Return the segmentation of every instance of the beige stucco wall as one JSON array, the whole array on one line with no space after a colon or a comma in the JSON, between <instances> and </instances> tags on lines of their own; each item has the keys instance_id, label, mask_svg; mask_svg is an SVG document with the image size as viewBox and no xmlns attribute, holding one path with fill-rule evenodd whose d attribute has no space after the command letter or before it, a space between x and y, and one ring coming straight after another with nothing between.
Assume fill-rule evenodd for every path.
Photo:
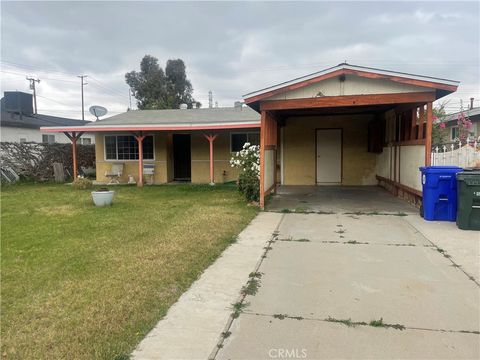
<instances>
[{"instance_id":1,"label":"beige stucco wall","mask_svg":"<svg viewBox=\"0 0 480 360\"><path fill-rule=\"evenodd\" d=\"M113 135L116 133L97 133L95 137L96 163L96 171L97 181L102 182L107 182L110 180L105 177L105 173L111 169L113 163L124 163L124 170L120 182L125 183L128 181L128 174L133 175L136 181L138 180L138 161L130 160L104 160L104 135ZM155 160L144 160L144 164L155 164L154 183L159 184L167 182L167 133L154 133ZM146 175L145 179L149 177Z\"/></svg>"},{"instance_id":2,"label":"beige stucco wall","mask_svg":"<svg viewBox=\"0 0 480 360\"><path fill-rule=\"evenodd\" d=\"M266 192L268 190L274 185L275 181L275 169L276 165L275 160L275 154L276 150L274 150L268 149L270 150L265 150L264 161L264 167L265 171L264 172L264 188Z\"/></svg>"},{"instance_id":3,"label":"beige stucco wall","mask_svg":"<svg viewBox=\"0 0 480 360\"><path fill-rule=\"evenodd\" d=\"M287 119L284 129L283 149L284 185L316 185L316 147L315 140L317 128L343 128L343 169L342 185L373 185L377 184L375 173L376 154L367 152L367 136L368 122L373 119L373 115L336 115L338 116L293 117Z\"/></svg>"},{"instance_id":4,"label":"beige stucco wall","mask_svg":"<svg viewBox=\"0 0 480 360\"><path fill-rule=\"evenodd\" d=\"M399 170L400 183L414 189L421 191L422 189L421 178L419 168L420 166L424 166L425 158L425 145L415 145L413 146L403 146L399 147L399 159L400 157L399 166Z\"/></svg>"},{"instance_id":5,"label":"beige stucco wall","mask_svg":"<svg viewBox=\"0 0 480 360\"><path fill-rule=\"evenodd\" d=\"M267 100L279 100L317 97L320 91L325 96L355 95L370 94L405 93L410 92L436 91L434 89L399 83L387 80L364 78L346 74L345 81L341 82L338 77L327 79L314 84L310 85L294 90L277 94L266 99Z\"/></svg>"},{"instance_id":6,"label":"beige stucco wall","mask_svg":"<svg viewBox=\"0 0 480 360\"><path fill-rule=\"evenodd\" d=\"M214 172L215 182L220 183L237 180L238 176L238 172L237 169L231 167L229 163L231 157L230 146L230 131L224 131L219 133L214 142ZM194 133L191 137L191 156L192 160L191 179L192 183L210 183L209 143L201 133Z\"/></svg>"},{"instance_id":7,"label":"beige stucco wall","mask_svg":"<svg viewBox=\"0 0 480 360\"><path fill-rule=\"evenodd\" d=\"M385 178L390 179L390 167L392 152L392 148L390 147L383 147L383 152L377 155L375 171L376 175L378 175Z\"/></svg>"},{"instance_id":8,"label":"beige stucco wall","mask_svg":"<svg viewBox=\"0 0 480 360\"><path fill-rule=\"evenodd\" d=\"M159 184L165 183L173 181L173 157L171 141L171 135L164 132L159 132L154 134L155 148L155 160L144 160L144 164L151 163L155 163L155 168L154 183ZM234 181L238 179L238 170L230 166L229 162L231 157L230 146L230 131L215 132L219 135L214 142L214 172L215 182L220 183ZM205 138L202 133L191 133L191 183L210 183L209 143ZM115 133L99 133L95 134L96 150L97 182L107 182L110 180L105 177L105 173L110 170L113 163L124 163L124 171L120 181L126 184L129 174L134 176L135 180L138 180L138 161L129 161L121 160L117 161L104 159L104 135L112 135ZM233 132L243 132L242 131L231 131ZM245 130L248 131L257 131L255 130Z\"/></svg>"}]
</instances>

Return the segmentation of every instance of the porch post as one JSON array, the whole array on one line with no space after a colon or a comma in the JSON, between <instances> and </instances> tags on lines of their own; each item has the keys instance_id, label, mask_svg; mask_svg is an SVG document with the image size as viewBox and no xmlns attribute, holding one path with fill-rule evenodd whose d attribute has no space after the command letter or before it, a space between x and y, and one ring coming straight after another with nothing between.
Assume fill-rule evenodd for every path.
<instances>
[{"instance_id":1,"label":"porch post","mask_svg":"<svg viewBox=\"0 0 480 360\"><path fill-rule=\"evenodd\" d=\"M139 187L143 187L143 141L145 137L145 135L143 135L140 131L140 134L136 134L134 135L137 141L138 145L138 179L137 186Z\"/></svg>"},{"instance_id":2,"label":"porch post","mask_svg":"<svg viewBox=\"0 0 480 360\"><path fill-rule=\"evenodd\" d=\"M209 159L210 165L210 185L214 185L215 184L214 175L214 160L213 143L215 139L216 139L218 135L208 134L210 135L204 134L203 135L209 142L209 151L210 155Z\"/></svg>"},{"instance_id":3,"label":"porch post","mask_svg":"<svg viewBox=\"0 0 480 360\"><path fill-rule=\"evenodd\" d=\"M425 144L425 166L430 166L431 164L431 157L432 137L432 133L433 113L432 102L427 102L426 123Z\"/></svg>"},{"instance_id":4,"label":"porch post","mask_svg":"<svg viewBox=\"0 0 480 360\"><path fill-rule=\"evenodd\" d=\"M71 134L67 132L63 133L69 138L72 143L72 151L73 171L73 180L77 179L78 174L77 155L77 141L83 134L83 132L75 133L77 132L72 132Z\"/></svg>"},{"instance_id":5,"label":"porch post","mask_svg":"<svg viewBox=\"0 0 480 360\"><path fill-rule=\"evenodd\" d=\"M72 150L73 168L73 176L74 180L77 179L77 172L78 174L77 165L77 139L74 132L71 140L72 142Z\"/></svg>"},{"instance_id":6,"label":"porch post","mask_svg":"<svg viewBox=\"0 0 480 360\"><path fill-rule=\"evenodd\" d=\"M264 166L265 168L265 162L264 158L265 154L265 144L266 128L265 130L266 122L266 112L264 109L261 113L260 141L260 180L259 178L260 186L259 203L261 209L264 209L265 201L265 190L264 181L265 171Z\"/></svg>"}]
</instances>

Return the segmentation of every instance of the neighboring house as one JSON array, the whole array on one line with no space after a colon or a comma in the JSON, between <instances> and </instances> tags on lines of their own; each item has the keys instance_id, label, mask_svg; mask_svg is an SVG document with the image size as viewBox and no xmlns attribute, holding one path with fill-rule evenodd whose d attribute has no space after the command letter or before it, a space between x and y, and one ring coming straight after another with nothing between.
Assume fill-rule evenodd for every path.
<instances>
[{"instance_id":1,"label":"neighboring house","mask_svg":"<svg viewBox=\"0 0 480 360\"><path fill-rule=\"evenodd\" d=\"M446 129L448 130L448 141L458 140L458 123L457 123L460 112L448 114L442 119L446 125ZM464 111L465 116L469 118L473 125L471 130L472 137L478 138L480 135L480 107L476 107Z\"/></svg>"},{"instance_id":2,"label":"neighboring house","mask_svg":"<svg viewBox=\"0 0 480 360\"><path fill-rule=\"evenodd\" d=\"M107 181L104 175L114 164L122 163L124 167L122 181L126 182L129 174L135 178L139 186L143 185L143 171L138 172L147 162L155 165L155 183L164 183L177 180L196 182L222 182L236 179L236 172L227 165L231 154L241 148L244 142L260 143L260 203L263 207L265 196L276 189L276 185L382 185L396 194L415 199L421 197L421 184L418 167L430 163L432 123L433 119L432 102L455 91L460 83L456 81L351 65L344 63L331 68L247 94L243 98L248 107L179 110L132 111L90 124L84 127L58 127L41 129L50 132L68 132L76 139L80 131L96 132L97 181Z\"/></svg>"},{"instance_id":3,"label":"neighboring house","mask_svg":"<svg viewBox=\"0 0 480 360\"><path fill-rule=\"evenodd\" d=\"M57 133L41 132L39 128L47 126L81 126L89 124L89 121L85 121L53 116L38 114L34 114L32 102L32 95L24 92L11 91L4 93L4 97L0 100L1 113L0 124L0 138L1 142L18 142L71 143L67 136L61 133ZM93 144L95 136L92 133L84 135L81 141L82 144Z\"/></svg>"}]
</instances>

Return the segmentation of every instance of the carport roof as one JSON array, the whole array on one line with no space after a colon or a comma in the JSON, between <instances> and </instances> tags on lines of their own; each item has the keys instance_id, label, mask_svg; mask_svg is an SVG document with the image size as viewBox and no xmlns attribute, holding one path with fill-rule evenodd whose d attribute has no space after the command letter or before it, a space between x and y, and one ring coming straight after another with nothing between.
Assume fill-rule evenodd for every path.
<instances>
[{"instance_id":1,"label":"carport roof","mask_svg":"<svg viewBox=\"0 0 480 360\"><path fill-rule=\"evenodd\" d=\"M397 82L433 88L445 91L449 93L455 91L459 84L459 81L407 73L354 65L346 63L342 63L332 67L297 78L268 87L243 95L246 103L249 104L264 99L280 92L298 88L308 84L326 79L331 77L348 74L372 78L385 79Z\"/></svg>"}]
</instances>

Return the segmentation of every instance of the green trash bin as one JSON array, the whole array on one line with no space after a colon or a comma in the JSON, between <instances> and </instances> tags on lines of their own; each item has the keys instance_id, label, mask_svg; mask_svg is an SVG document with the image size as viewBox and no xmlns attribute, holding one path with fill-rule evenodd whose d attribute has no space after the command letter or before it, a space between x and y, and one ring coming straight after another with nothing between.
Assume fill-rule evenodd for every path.
<instances>
[{"instance_id":1,"label":"green trash bin","mask_svg":"<svg viewBox=\"0 0 480 360\"><path fill-rule=\"evenodd\" d=\"M465 169L464 171L456 174L457 180L457 216L456 223L459 228L465 230L480 230L480 169Z\"/></svg>"}]
</instances>

